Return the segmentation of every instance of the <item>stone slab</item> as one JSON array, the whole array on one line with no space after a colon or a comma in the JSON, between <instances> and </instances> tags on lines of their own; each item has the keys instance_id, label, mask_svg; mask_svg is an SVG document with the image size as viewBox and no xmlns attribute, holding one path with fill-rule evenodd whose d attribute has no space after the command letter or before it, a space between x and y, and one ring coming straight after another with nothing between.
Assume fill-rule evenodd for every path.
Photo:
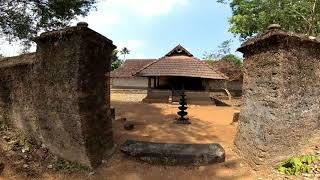
<instances>
[{"instance_id":1,"label":"stone slab","mask_svg":"<svg viewBox=\"0 0 320 180\"><path fill-rule=\"evenodd\" d=\"M131 140L127 140L121 147L121 151L127 155L134 157L152 164L177 165L204 165L225 162L225 152L223 148L220 144L215 143L209 144L182 144L162 143L158 143L142 141Z\"/></svg>"}]
</instances>

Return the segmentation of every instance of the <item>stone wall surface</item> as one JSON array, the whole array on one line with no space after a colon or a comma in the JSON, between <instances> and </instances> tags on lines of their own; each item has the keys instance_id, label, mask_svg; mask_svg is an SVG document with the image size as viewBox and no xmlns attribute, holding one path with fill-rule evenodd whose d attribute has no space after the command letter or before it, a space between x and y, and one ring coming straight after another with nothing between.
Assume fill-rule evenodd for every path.
<instances>
[{"instance_id":1,"label":"stone wall surface","mask_svg":"<svg viewBox=\"0 0 320 180\"><path fill-rule=\"evenodd\" d=\"M29 135L48 146L50 151L65 159L77 162L88 166L95 167L100 164L104 153L113 147L112 123L110 115L110 80L107 78L110 71L110 54L115 47L110 40L80 24L79 26L67 28L60 31L55 31L42 34L34 40L37 42L37 52L31 55L26 55L9 59L5 61L0 61L0 66L1 70L0 77L0 121L6 121L13 126L25 131ZM30 56L25 61L25 56Z\"/></svg>"},{"instance_id":2,"label":"stone wall surface","mask_svg":"<svg viewBox=\"0 0 320 180\"><path fill-rule=\"evenodd\" d=\"M0 121L12 126L14 126L20 129L24 129L28 134L36 136L36 133L33 131L36 129L34 121L35 119L35 112L33 108L32 82L33 82L31 74L32 69L35 58L35 53L30 54L22 55L22 56L6 58L0 61Z\"/></svg>"},{"instance_id":3,"label":"stone wall surface","mask_svg":"<svg viewBox=\"0 0 320 180\"><path fill-rule=\"evenodd\" d=\"M240 115L240 120L235 143L239 151L252 165L258 169L266 165L270 165L301 151L303 146L308 143L308 140L317 134L320 128L320 45L319 41L306 38L284 32L280 30L270 30L266 34L259 36L243 45L239 50L244 53L245 58L244 62L245 66L243 90L243 106Z\"/></svg>"}]
</instances>

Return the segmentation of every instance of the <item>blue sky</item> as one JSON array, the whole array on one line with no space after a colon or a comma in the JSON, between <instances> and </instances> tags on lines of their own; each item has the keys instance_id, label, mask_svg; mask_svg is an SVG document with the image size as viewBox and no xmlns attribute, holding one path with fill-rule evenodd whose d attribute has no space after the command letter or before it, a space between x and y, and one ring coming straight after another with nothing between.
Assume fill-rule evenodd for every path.
<instances>
[{"instance_id":1,"label":"blue sky","mask_svg":"<svg viewBox=\"0 0 320 180\"><path fill-rule=\"evenodd\" d=\"M233 39L232 49L233 53L240 44L239 40L227 31L229 27L228 19L231 15L231 11L228 5L219 4L214 0L100 0L97 5L97 10L90 13L87 17L78 19L77 21L85 21L89 23L89 27L114 41L114 44L120 48L126 46L131 52L128 58L158 58L164 55L178 44L181 44L197 57L202 58L205 51L215 51L218 45L225 40ZM18 50L17 45L11 44L1 50L8 50L9 55L13 55ZM71 24L76 24L76 21Z\"/></svg>"}]
</instances>

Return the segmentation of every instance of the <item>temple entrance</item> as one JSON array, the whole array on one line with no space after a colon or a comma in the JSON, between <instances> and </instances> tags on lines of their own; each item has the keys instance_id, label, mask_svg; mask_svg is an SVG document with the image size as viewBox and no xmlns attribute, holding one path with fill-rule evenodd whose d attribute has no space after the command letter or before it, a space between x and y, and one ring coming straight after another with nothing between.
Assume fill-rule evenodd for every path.
<instances>
[{"instance_id":1,"label":"temple entrance","mask_svg":"<svg viewBox=\"0 0 320 180\"><path fill-rule=\"evenodd\" d=\"M181 89L188 90L205 90L205 87L204 89L202 81L203 82L201 78L185 77L170 77L169 82L171 86L174 90L183 90Z\"/></svg>"},{"instance_id":2,"label":"temple entrance","mask_svg":"<svg viewBox=\"0 0 320 180\"><path fill-rule=\"evenodd\" d=\"M157 85L153 88L158 89L179 90L185 89L183 90L199 91L203 91L206 89L204 81L205 80L201 78L191 77L157 77Z\"/></svg>"}]
</instances>

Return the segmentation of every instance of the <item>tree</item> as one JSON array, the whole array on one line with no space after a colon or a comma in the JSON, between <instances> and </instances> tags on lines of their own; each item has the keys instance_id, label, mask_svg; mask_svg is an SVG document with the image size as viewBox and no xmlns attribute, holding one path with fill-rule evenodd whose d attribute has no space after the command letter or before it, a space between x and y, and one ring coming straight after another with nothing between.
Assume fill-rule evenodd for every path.
<instances>
[{"instance_id":1,"label":"tree","mask_svg":"<svg viewBox=\"0 0 320 180\"><path fill-rule=\"evenodd\" d=\"M229 21L231 25L229 31L235 34L240 36L240 38L245 39L257 33L263 32L270 24L280 24L284 30L299 33L315 36L320 35L320 0L252 0L217 0L218 2L223 3L229 3L232 10L233 14Z\"/></svg>"},{"instance_id":2,"label":"tree","mask_svg":"<svg viewBox=\"0 0 320 180\"><path fill-rule=\"evenodd\" d=\"M218 47L218 48L217 52L212 51L210 52L205 52L204 55L204 60L209 60L208 62L212 64L213 63L215 63L212 61L227 61L231 62L237 66L237 67L242 68L243 64L243 60L235 55L233 54L231 54L231 46L232 40L230 39L231 40L226 40L221 43Z\"/></svg>"},{"instance_id":3,"label":"tree","mask_svg":"<svg viewBox=\"0 0 320 180\"><path fill-rule=\"evenodd\" d=\"M47 31L62 28L68 26L71 20L75 19L78 16L86 16L93 7L97 0L31 0L0 0L0 35L4 36L9 41L19 40L24 45L27 47L30 46L31 38L37 35L42 31Z\"/></svg>"},{"instance_id":4,"label":"tree","mask_svg":"<svg viewBox=\"0 0 320 180\"><path fill-rule=\"evenodd\" d=\"M215 53L214 51L208 52L207 51L203 53L204 58L202 59L209 60L218 60L222 58L222 57L226 55L231 54L230 51L231 53L231 45L232 41L231 39L223 41L218 47L218 49Z\"/></svg>"},{"instance_id":5,"label":"tree","mask_svg":"<svg viewBox=\"0 0 320 180\"><path fill-rule=\"evenodd\" d=\"M243 59L240 58L232 54L228 54L221 58L221 61L229 61L234 63L237 67L242 68L243 66Z\"/></svg>"},{"instance_id":6,"label":"tree","mask_svg":"<svg viewBox=\"0 0 320 180\"><path fill-rule=\"evenodd\" d=\"M4 57L0 52L0 60L4 58Z\"/></svg>"},{"instance_id":7,"label":"tree","mask_svg":"<svg viewBox=\"0 0 320 180\"><path fill-rule=\"evenodd\" d=\"M218 60L219 59L219 55L215 52L213 51L207 52L209 51L205 51L203 55L203 59L206 60Z\"/></svg>"},{"instance_id":8,"label":"tree","mask_svg":"<svg viewBox=\"0 0 320 180\"><path fill-rule=\"evenodd\" d=\"M120 67L123 63L124 62L120 60L117 54L118 54L118 50L114 50L112 53L112 57L111 58L112 60L111 69L114 70Z\"/></svg>"},{"instance_id":9,"label":"tree","mask_svg":"<svg viewBox=\"0 0 320 180\"><path fill-rule=\"evenodd\" d=\"M123 55L123 60L125 60L126 55L130 54L130 50L125 47L121 49L120 54Z\"/></svg>"}]
</instances>

